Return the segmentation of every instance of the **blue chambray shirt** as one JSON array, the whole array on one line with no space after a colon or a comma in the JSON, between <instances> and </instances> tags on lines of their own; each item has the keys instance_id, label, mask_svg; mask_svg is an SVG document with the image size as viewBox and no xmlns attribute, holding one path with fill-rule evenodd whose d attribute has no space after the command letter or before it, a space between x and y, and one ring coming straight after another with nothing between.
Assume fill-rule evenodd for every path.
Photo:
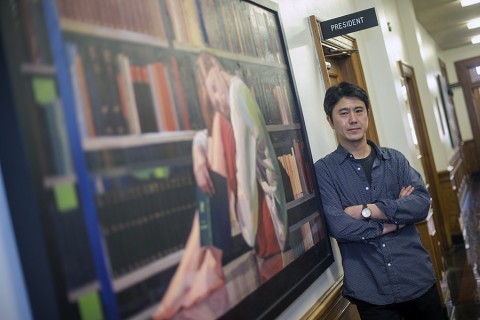
<instances>
[{"instance_id":1,"label":"blue chambray shirt","mask_svg":"<svg viewBox=\"0 0 480 320\"><path fill-rule=\"evenodd\" d=\"M435 282L435 276L430 257L422 245L420 236L414 224L427 218L430 206L430 196L419 173L409 165L408 161L399 151L386 147L379 148L372 141L367 142L377 151L372 170L372 184L370 185L361 165L350 153L340 146L333 152L315 163L315 168L322 199L325 216L330 236L337 240L341 254L344 273L344 282L343 295L377 305L383 305L407 301L422 296ZM391 223L407 225L402 229L382 236L383 226L381 221L353 219L343 211L347 206L375 203L386 215ZM401 188L410 185L415 189L409 196L399 199L399 195Z\"/></svg>"}]
</instances>

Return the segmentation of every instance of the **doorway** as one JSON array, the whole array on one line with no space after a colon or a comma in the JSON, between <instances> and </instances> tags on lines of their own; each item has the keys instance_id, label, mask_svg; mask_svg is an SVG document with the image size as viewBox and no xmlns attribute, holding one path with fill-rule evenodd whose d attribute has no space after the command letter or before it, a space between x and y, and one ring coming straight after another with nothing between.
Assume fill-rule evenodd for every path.
<instances>
[{"instance_id":1,"label":"doorway","mask_svg":"<svg viewBox=\"0 0 480 320\"><path fill-rule=\"evenodd\" d=\"M438 228L439 236L443 251L447 251L451 246L451 239L449 226L445 223L441 209L439 197L440 191L440 184L434 159L427 128L414 71L413 67L400 60L399 64L408 106L408 113L415 145L417 150L417 157L421 163L424 175L426 185L431 197L431 201L434 214L433 217L435 224Z\"/></svg>"},{"instance_id":2,"label":"doorway","mask_svg":"<svg viewBox=\"0 0 480 320\"><path fill-rule=\"evenodd\" d=\"M426 124L415 75L413 67L399 60L399 66L401 73L403 89L405 95L408 112L409 121L417 150L417 157L420 161L424 174L425 183L431 198L431 208L432 210L426 220L427 227L425 227L425 222L417 223L417 228L422 238L422 242L432 258L432 262L437 276L437 290L442 298L443 292L441 283L444 278L444 261L442 252L448 251L451 246L451 238L449 225L445 224L445 220L441 209L439 195L440 189L440 185Z\"/></svg>"},{"instance_id":3,"label":"doorway","mask_svg":"<svg viewBox=\"0 0 480 320\"><path fill-rule=\"evenodd\" d=\"M336 85L343 81L357 84L368 92L357 45L356 39L348 35L340 36L322 41L322 37L319 25L320 21L313 15L309 17L310 25L315 42L317 57L326 89L333 85ZM373 115L373 112L369 111L369 127L367 133L367 137L378 145L380 145Z\"/></svg>"},{"instance_id":4,"label":"doorway","mask_svg":"<svg viewBox=\"0 0 480 320\"><path fill-rule=\"evenodd\" d=\"M480 171L480 146L480 56L455 62L455 67L458 79L461 85L464 96L473 136L473 140L474 150L472 151L473 155L472 159L476 159L472 165L471 172L476 172Z\"/></svg>"}]
</instances>

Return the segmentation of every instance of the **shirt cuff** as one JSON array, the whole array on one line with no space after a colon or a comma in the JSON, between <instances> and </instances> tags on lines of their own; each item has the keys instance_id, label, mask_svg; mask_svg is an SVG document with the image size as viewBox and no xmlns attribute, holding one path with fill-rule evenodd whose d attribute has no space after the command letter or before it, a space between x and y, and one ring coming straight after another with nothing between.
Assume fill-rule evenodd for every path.
<instances>
[{"instance_id":1,"label":"shirt cuff","mask_svg":"<svg viewBox=\"0 0 480 320\"><path fill-rule=\"evenodd\" d=\"M375 203L380 210L386 215L389 222L394 223L395 223L395 215L398 209L398 205L395 200L383 200Z\"/></svg>"}]
</instances>

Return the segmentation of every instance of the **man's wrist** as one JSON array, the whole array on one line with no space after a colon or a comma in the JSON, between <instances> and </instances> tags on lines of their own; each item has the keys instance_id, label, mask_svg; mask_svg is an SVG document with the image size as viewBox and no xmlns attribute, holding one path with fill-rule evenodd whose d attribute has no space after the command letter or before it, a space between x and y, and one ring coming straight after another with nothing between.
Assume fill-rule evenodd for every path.
<instances>
[{"instance_id":1,"label":"man's wrist","mask_svg":"<svg viewBox=\"0 0 480 320\"><path fill-rule=\"evenodd\" d=\"M366 220L371 218L372 216L372 211L368 206L367 204L363 204L362 206L361 213L362 218Z\"/></svg>"}]
</instances>

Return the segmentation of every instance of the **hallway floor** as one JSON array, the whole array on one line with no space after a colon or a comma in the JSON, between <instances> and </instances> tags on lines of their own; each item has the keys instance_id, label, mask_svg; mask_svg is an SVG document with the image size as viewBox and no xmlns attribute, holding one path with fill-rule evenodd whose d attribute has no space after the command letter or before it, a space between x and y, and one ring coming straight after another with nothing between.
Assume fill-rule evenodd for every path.
<instances>
[{"instance_id":1,"label":"hallway floor","mask_svg":"<svg viewBox=\"0 0 480 320\"><path fill-rule=\"evenodd\" d=\"M470 187L465 198L464 204L462 208L462 222L465 227L463 236L464 241L457 241L449 252L445 253L445 261L447 268L446 277L448 286L450 293L450 298L447 302L447 309L450 316L450 320L480 320L480 231L478 222L480 219L480 174L477 174L472 177Z\"/></svg>"}]
</instances>

